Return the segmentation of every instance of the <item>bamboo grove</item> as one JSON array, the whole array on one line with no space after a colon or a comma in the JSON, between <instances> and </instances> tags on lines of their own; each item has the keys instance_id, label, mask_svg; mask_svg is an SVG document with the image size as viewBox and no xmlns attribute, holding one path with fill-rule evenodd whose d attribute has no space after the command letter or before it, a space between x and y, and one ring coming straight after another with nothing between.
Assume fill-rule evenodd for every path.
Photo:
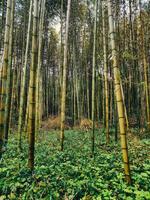
<instances>
[{"instance_id":1,"label":"bamboo grove","mask_svg":"<svg viewBox=\"0 0 150 200\"><path fill-rule=\"evenodd\" d=\"M18 151L22 152L22 144L24 141L24 137L28 137L29 142L28 166L32 171L34 168L34 154L36 133L40 134L42 121L52 116L60 116L60 150L64 150L65 130L65 122L69 121L72 128L78 125L83 118L92 120L91 145L91 155L94 156L95 132L96 126L105 128L106 141L107 145L110 143L110 128L114 126L115 130L114 141L120 138L126 181L131 184L131 177L129 161L127 139L130 128L137 127L140 129L150 129L150 16L150 2L139 0L124 0L120 1L102 0L88 1L90 0L60 0L56 1L48 0L32 0L28 1L14 0L0 0L0 67L1 71L0 76L0 158L6 149L11 131L14 130L18 135Z\"/></svg>"}]
</instances>

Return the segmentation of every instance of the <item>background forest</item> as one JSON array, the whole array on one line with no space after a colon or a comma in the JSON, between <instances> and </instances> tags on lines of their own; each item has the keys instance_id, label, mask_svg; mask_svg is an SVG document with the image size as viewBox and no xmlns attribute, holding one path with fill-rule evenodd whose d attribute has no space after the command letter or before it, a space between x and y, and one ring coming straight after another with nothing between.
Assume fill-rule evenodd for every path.
<instances>
[{"instance_id":1,"label":"background forest","mask_svg":"<svg viewBox=\"0 0 150 200\"><path fill-rule=\"evenodd\" d=\"M150 0L144 0L25 0L0 0L0 199L32 199L62 199L69 200L114 199L141 200L150 199L150 161L149 156L150 134Z\"/></svg>"}]
</instances>

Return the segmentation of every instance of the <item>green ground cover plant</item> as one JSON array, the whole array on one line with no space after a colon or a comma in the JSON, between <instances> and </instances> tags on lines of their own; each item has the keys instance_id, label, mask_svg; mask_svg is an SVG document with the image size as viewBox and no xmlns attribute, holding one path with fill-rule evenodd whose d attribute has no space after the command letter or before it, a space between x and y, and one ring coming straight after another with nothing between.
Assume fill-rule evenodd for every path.
<instances>
[{"instance_id":1,"label":"green ground cover plant","mask_svg":"<svg viewBox=\"0 0 150 200\"><path fill-rule=\"evenodd\" d=\"M95 156L91 158L90 151L90 132L85 133L80 131L67 130L65 136L65 148L63 152L59 152L59 141L58 132L44 132L39 134L36 142L35 169L32 175L27 166L28 145L25 139L21 155L20 156L16 148L17 144L16 136L11 137L6 151L3 156L2 160L0 162L0 191L1 199L19 199L26 200L43 199L47 200L64 199L72 200L83 199L83 200L118 199L133 200L131 199L141 200L150 199L150 161L148 156L150 140L146 139L143 139L135 145L131 139L129 142L129 147L131 168L133 180L131 186L127 185L124 180L122 161L120 148L119 144L112 141L110 145L106 145L104 141L105 139L104 134L102 130L96 132L96 145Z\"/></svg>"}]
</instances>

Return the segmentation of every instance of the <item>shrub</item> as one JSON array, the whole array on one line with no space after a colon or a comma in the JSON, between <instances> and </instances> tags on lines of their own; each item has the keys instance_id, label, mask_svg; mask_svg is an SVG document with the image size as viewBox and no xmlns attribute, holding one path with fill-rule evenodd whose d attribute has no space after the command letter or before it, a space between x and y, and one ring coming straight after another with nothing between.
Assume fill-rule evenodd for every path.
<instances>
[{"instance_id":1,"label":"shrub","mask_svg":"<svg viewBox=\"0 0 150 200\"><path fill-rule=\"evenodd\" d=\"M49 118L42 122L42 128L46 130L54 129L55 130L60 129L60 120L61 122L60 116L50 116ZM70 119L69 117L69 120L66 116L65 125L65 129L69 129L72 125L72 123Z\"/></svg>"},{"instance_id":2,"label":"shrub","mask_svg":"<svg viewBox=\"0 0 150 200\"><path fill-rule=\"evenodd\" d=\"M82 118L84 119L81 119L80 124L80 129L86 131L90 130L91 128L92 130L92 120L86 118Z\"/></svg>"}]
</instances>

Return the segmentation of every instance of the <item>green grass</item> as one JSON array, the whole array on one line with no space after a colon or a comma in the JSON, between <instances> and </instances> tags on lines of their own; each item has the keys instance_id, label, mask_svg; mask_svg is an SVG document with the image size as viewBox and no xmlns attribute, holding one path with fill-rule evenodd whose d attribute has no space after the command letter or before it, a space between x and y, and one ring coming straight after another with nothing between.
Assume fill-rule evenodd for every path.
<instances>
[{"instance_id":1,"label":"green grass","mask_svg":"<svg viewBox=\"0 0 150 200\"><path fill-rule=\"evenodd\" d=\"M64 152L59 152L59 137L58 132L44 132L39 135L36 143L35 162L35 169L33 175L31 175L27 167L28 146L26 141L24 141L22 154L20 156L17 151L17 137L11 134L7 150L4 154L3 158L0 162L0 193L1 199L32 200L38 200L42 199L49 200L59 200L63 199L68 200L76 200L80 199L87 200L98 200L102 199L107 200L117 200L121 199L130 200L134 199L141 200L150 199L150 161L148 158L150 140L144 139L136 144L133 143L132 138L129 144L129 150L133 183L132 186L127 186L124 179L120 145L113 142L114 138L113 135L111 145L107 146L105 143L105 137L103 131L96 131L95 157L91 159L90 148L90 133L86 133L69 130L65 132L65 148Z\"/></svg>"}]
</instances>

